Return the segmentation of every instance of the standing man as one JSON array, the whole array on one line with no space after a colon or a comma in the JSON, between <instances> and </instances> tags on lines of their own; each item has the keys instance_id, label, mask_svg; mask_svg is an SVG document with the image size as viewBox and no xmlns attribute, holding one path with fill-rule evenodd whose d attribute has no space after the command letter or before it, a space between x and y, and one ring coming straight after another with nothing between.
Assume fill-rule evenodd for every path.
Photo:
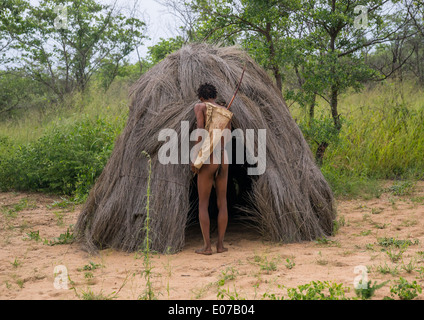
<instances>
[{"instance_id":1,"label":"standing man","mask_svg":"<svg viewBox=\"0 0 424 320\"><path fill-rule=\"evenodd\" d=\"M221 154L220 161L214 158L214 152L211 153L208 163L203 164L200 169L195 168L193 164L191 164L192 171L198 174L197 181L198 185L199 207L199 220L203 237L204 243L203 247L195 251L197 254L211 255L212 251L210 237L210 221L208 209L211 190L214 183L216 191L218 211L218 239L216 247L218 254L228 250L223 243L228 221L227 194L228 168L229 170L228 158L223 141L225 141L222 137L221 142ZM204 127L210 120L207 111L208 107L226 108L216 102L217 95L217 91L215 87L209 83L205 83L198 88L197 95L201 102L195 105L194 110L196 117L198 129L209 129ZM231 129L231 123L229 122L226 128Z\"/></svg>"}]
</instances>

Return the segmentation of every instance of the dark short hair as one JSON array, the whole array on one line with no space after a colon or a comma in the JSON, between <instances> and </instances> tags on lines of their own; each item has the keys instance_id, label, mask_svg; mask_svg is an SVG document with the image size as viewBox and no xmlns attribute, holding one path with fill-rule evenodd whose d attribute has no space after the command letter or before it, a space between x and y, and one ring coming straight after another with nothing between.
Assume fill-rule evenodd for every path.
<instances>
[{"instance_id":1,"label":"dark short hair","mask_svg":"<svg viewBox=\"0 0 424 320\"><path fill-rule=\"evenodd\" d=\"M205 84L200 85L197 91L198 98L209 99L215 99L217 96L217 91L215 86L211 84L207 83L203 83Z\"/></svg>"}]
</instances>

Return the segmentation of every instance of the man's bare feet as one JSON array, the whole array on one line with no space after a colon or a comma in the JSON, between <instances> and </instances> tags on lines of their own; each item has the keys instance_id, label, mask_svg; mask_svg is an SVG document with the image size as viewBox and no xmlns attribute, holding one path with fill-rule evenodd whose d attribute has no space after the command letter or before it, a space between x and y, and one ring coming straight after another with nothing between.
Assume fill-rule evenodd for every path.
<instances>
[{"instance_id":1,"label":"man's bare feet","mask_svg":"<svg viewBox=\"0 0 424 320\"><path fill-rule=\"evenodd\" d=\"M199 254L208 255L212 255L212 250L207 248L203 248L195 250L195 253Z\"/></svg>"},{"instance_id":2,"label":"man's bare feet","mask_svg":"<svg viewBox=\"0 0 424 320\"><path fill-rule=\"evenodd\" d=\"M222 253L228 251L228 248L226 248L222 246L217 246L217 253Z\"/></svg>"}]
</instances>

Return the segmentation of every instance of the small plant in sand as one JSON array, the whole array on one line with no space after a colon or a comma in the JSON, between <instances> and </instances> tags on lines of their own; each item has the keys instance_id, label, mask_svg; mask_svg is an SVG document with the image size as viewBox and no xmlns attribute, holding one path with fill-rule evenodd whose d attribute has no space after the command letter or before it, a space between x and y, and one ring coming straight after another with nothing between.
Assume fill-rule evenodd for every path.
<instances>
[{"instance_id":1,"label":"small plant in sand","mask_svg":"<svg viewBox=\"0 0 424 320\"><path fill-rule=\"evenodd\" d=\"M390 187L386 189L386 191L391 192L393 195L398 196L411 195L414 190L416 183L412 181L399 181L401 182L396 182Z\"/></svg>"},{"instance_id":2,"label":"small plant in sand","mask_svg":"<svg viewBox=\"0 0 424 320\"><path fill-rule=\"evenodd\" d=\"M232 293L229 288L225 289L224 290L224 286L228 280L235 280L239 273L235 268L231 267L227 267L224 271L221 272L221 276L220 277L216 283L217 287L218 287L217 296L218 299L241 300L245 300L237 291L235 285L233 286L234 290Z\"/></svg>"},{"instance_id":3,"label":"small plant in sand","mask_svg":"<svg viewBox=\"0 0 424 320\"><path fill-rule=\"evenodd\" d=\"M73 201L66 198L61 198L61 200L59 201L54 201L51 205L47 205L48 210L49 209L56 208L63 209L67 209L70 211L74 210L76 205L77 204Z\"/></svg>"},{"instance_id":4,"label":"small plant in sand","mask_svg":"<svg viewBox=\"0 0 424 320\"><path fill-rule=\"evenodd\" d=\"M409 240L405 240L397 239L392 237L390 238L386 237L382 237L377 239L379 245L383 247L388 247L393 246L398 248L405 247L411 245L418 245L419 243L419 239L415 239L414 241Z\"/></svg>"},{"instance_id":5,"label":"small plant in sand","mask_svg":"<svg viewBox=\"0 0 424 320\"><path fill-rule=\"evenodd\" d=\"M411 259L409 262L409 263L406 264L402 261L401 269L408 273L412 273L413 271L417 270L416 260L415 259Z\"/></svg>"},{"instance_id":6,"label":"small plant in sand","mask_svg":"<svg viewBox=\"0 0 424 320\"><path fill-rule=\"evenodd\" d=\"M398 296L400 300L411 300L418 296L417 295L422 293L422 287L415 281L414 280L411 284L405 279L401 277L400 277L397 284L393 286L390 288L391 296L392 298L396 296Z\"/></svg>"},{"instance_id":7,"label":"small plant in sand","mask_svg":"<svg viewBox=\"0 0 424 320\"><path fill-rule=\"evenodd\" d=\"M232 280L236 279L236 278L239 273L235 268L231 267L227 267L224 271L222 271L220 279L217 281L217 285L219 286L223 286L226 282L228 280Z\"/></svg>"},{"instance_id":8,"label":"small plant in sand","mask_svg":"<svg viewBox=\"0 0 424 320\"><path fill-rule=\"evenodd\" d=\"M59 237L55 238L52 240L48 241L48 243L47 244L51 246L57 245L70 244L74 242L74 235L72 231L72 224L66 231L65 233L59 235Z\"/></svg>"},{"instance_id":9,"label":"small plant in sand","mask_svg":"<svg viewBox=\"0 0 424 320\"><path fill-rule=\"evenodd\" d=\"M217 298L219 299L238 300L246 300L246 298L242 296L238 293L236 288L234 284L233 289L234 287L234 291L231 292L229 288L225 289L221 287L218 288Z\"/></svg>"},{"instance_id":10,"label":"small plant in sand","mask_svg":"<svg viewBox=\"0 0 424 320\"><path fill-rule=\"evenodd\" d=\"M344 216L339 216L337 220L336 218L333 222L333 235L336 235L340 228L346 225L345 218Z\"/></svg>"},{"instance_id":11,"label":"small plant in sand","mask_svg":"<svg viewBox=\"0 0 424 320\"><path fill-rule=\"evenodd\" d=\"M316 259L316 263L319 265L326 265L328 264L328 260L323 257L321 251L319 251L318 254L318 258Z\"/></svg>"},{"instance_id":12,"label":"small plant in sand","mask_svg":"<svg viewBox=\"0 0 424 320\"><path fill-rule=\"evenodd\" d=\"M423 280L424 278L424 267L422 266L416 269L416 270L418 273L418 279Z\"/></svg>"},{"instance_id":13,"label":"small plant in sand","mask_svg":"<svg viewBox=\"0 0 424 320\"><path fill-rule=\"evenodd\" d=\"M116 294L114 293L108 294L104 294L102 290L98 293L93 292L91 288L88 288L87 291L83 291L82 289L81 294L78 295L78 297L82 300L112 300L117 298Z\"/></svg>"},{"instance_id":14,"label":"small plant in sand","mask_svg":"<svg viewBox=\"0 0 424 320\"><path fill-rule=\"evenodd\" d=\"M16 257L14 260L15 261L11 263L14 268L18 268L22 263L19 261L18 260Z\"/></svg>"},{"instance_id":15,"label":"small plant in sand","mask_svg":"<svg viewBox=\"0 0 424 320\"><path fill-rule=\"evenodd\" d=\"M385 250L386 253L390 260L395 263L402 259L403 254L406 250L408 246L404 246L406 247L398 248L400 249L392 248L391 247Z\"/></svg>"},{"instance_id":16,"label":"small plant in sand","mask_svg":"<svg viewBox=\"0 0 424 320\"><path fill-rule=\"evenodd\" d=\"M56 211L52 213L54 214L56 218L56 222L59 227L62 227L64 225L64 221L63 221L65 214L64 212L60 212Z\"/></svg>"},{"instance_id":17,"label":"small plant in sand","mask_svg":"<svg viewBox=\"0 0 424 320\"><path fill-rule=\"evenodd\" d=\"M42 241L42 238L40 237L39 230L35 231L31 231L28 233L27 234L28 238L25 239L27 240L33 240L37 242Z\"/></svg>"},{"instance_id":18,"label":"small plant in sand","mask_svg":"<svg viewBox=\"0 0 424 320\"><path fill-rule=\"evenodd\" d=\"M323 236L323 237L316 239L315 242L316 243L321 246L327 246L331 247L333 246L340 247L340 242L336 240L332 240L327 238Z\"/></svg>"},{"instance_id":19,"label":"small plant in sand","mask_svg":"<svg viewBox=\"0 0 424 320\"><path fill-rule=\"evenodd\" d=\"M23 210L29 208L35 208L36 206L37 205L33 202L29 202L27 198L23 198L17 203L12 205L2 206L1 208L1 212L8 218L16 218L18 213Z\"/></svg>"},{"instance_id":20,"label":"small plant in sand","mask_svg":"<svg viewBox=\"0 0 424 320\"><path fill-rule=\"evenodd\" d=\"M347 300L344 294L350 290L348 287L344 287L343 284L339 284L331 282L325 281L324 282L318 281L313 281L303 285L301 285L296 288L288 288L287 290L288 298L292 300Z\"/></svg>"},{"instance_id":21,"label":"small plant in sand","mask_svg":"<svg viewBox=\"0 0 424 320\"><path fill-rule=\"evenodd\" d=\"M378 229L386 229L390 224L391 223L386 224L388 223L379 223L374 221L370 221L371 225L375 228Z\"/></svg>"},{"instance_id":22,"label":"small plant in sand","mask_svg":"<svg viewBox=\"0 0 424 320\"><path fill-rule=\"evenodd\" d=\"M272 271L276 271L277 269L277 258L273 258L272 260L268 260L268 257L264 256L255 255L254 258L254 262L259 265L260 269L266 272L266 273L270 273Z\"/></svg>"},{"instance_id":23,"label":"small plant in sand","mask_svg":"<svg viewBox=\"0 0 424 320\"><path fill-rule=\"evenodd\" d=\"M383 274L389 274L393 275L393 276L398 274L399 273L398 266L396 265L392 267L386 264L377 266L375 270L380 273Z\"/></svg>"},{"instance_id":24,"label":"small plant in sand","mask_svg":"<svg viewBox=\"0 0 424 320\"><path fill-rule=\"evenodd\" d=\"M414 241L410 240L404 240L393 238L383 237L377 239L379 245L383 247L383 251L385 251L390 260L395 263L402 259L403 255L403 253L407 250L410 245L418 245L420 240L416 239Z\"/></svg>"},{"instance_id":25,"label":"small plant in sand","mask_svg":"<svg viewBox=\"0 0 424 320\"><path fill-rule=\"evenodd\" d=\"M362 236L367 236L371 234L371 230L364 230L362 231L361 231L359 235Z\"/></svg>"},{"instance_id":26,"label":"small plant in sand","mask_svg":"<svg viewBox=\"0 0 424 320\"><path fill-rule=\"evenodd\" d=\"M374 296L376 290L380 289L381 288L389 282L390 281L385 281L385 282L378 284L375 280L374 284L370 284L373 282L369 281L368 281L365 286L362 285L362 281L361 279L357 288L355 288L355 292L358 297L362 299L369 299Z\"/></svg>"},{"instance_id":27,"label":"small plant in sand","mask_svg":"<svg viewBox=\"0 0 424 320\"><path fill-rule=\"evenodd\" d=\"M149 154L145 151L141 153L148 158L149 169L149 173L147 183L146 208L146 216L144 224L144 247L142 251L144 255L143 263L144 269L142 273L146 281L146 288L144 293L138 297L143 300L151 300L156 299L156 295L153 289L153 285L151 279L151 274L153 267L151 261L150 238L150 193L151 189L150 188L152 168L151 167L151 158Z\"/></svg>"},{"instance_id":28,"label":"small plant in sand","mask_svg":"<svg viewBox=\"0 0 424 320\"><path fill-rule=\"evenodd\" d=\"M381 211L382 213L384 209L380 208L372 208L371 210L371 214L372 214L376 215L381 213Z\"/></svg>"},{"instance_id":29,"label":"small plant in sand","mask_svg":"<svg viewBox=\"0 0 424 320\"><path fill-rule=\"evenodd\" d=\"M262 296L262 299L265 300L285 300L284 295L278 296L277 294L273 293L269 293L265 292ZM279 289L283 289L284 287L283 285L279 285L277 286Z\"/></svg>"},{"instance_id":30,"label":"small plant in sand","mask_svg":"<svg viewBox=\"0 0 424 320\"><path fill-rule=\"evenodd\" d=\"M120 292L126 284L128 280L129 276L128 273L122 284L117 291L114 291L109 294L105 294L102 289L100 292L96 293L89 287L85 290L80 290L80 292L78 292L75 286L75 282L71 280L71 279L68 274L68 279L71 286L73 286L69 288L74 291L75 295L81 300L113 300L117 298ZM90 281L91 281L93 277L90 273L91 272L86 272L84 276L84 277Z\"/></svg>"},{"instance_id":31,"label":"small plant in sand","mask_svg":"<svg viewBox=\"0 0 424 320\"><path fill-rule=\"evenodd\" d=\"M77 268L78 271L90 271L95 270L99 268L103 267L103 265L94 263L95 262L90 261L87 265L85 265L81 268Z\"/></svg>"},{"instance_id":32,"label":"small plant in sand","mask_svg":"<svg viewBox=\"0 0 424 320\"><path fill-rule=\"evenodd\" d=\"M24 279L20 279L20 278L16 280L16 283L21 290L24 286L25 281Z\"/></svg>"},{"instance_id":33,"label":"small plant in sand","mask_svg":"<svg viewBox=\"0 0 424 320\"><path fill-rule=\"evenodd\" d=\"M285 265L287 269L291 269L297 264L293 261L295 260L292 260L288 258L287 257Z\"/></svg>"}]
</instances>

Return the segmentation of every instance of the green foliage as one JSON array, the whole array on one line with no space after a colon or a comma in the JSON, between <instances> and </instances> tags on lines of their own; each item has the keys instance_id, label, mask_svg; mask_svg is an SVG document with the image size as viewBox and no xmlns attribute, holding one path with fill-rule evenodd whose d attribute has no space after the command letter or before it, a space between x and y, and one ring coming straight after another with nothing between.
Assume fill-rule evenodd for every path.
<instances>
[{"instance_id":1,"label":"green foliage","mask_svg":"<svg viewBox=\"0 0 424 320\"><path fill-rule=\"evenodd\" d=\"M81 293L76 295L82 300L112 300L117 298L117 294L114 292L113 292L110 294L104 294L102 290L98 293L96 293L90 288L89 287L87 291L82 290Z\"/></svg>"},{"instance_id":2,"label":"green foliage","mask_svg":"<svg viewBox=\"0 0 424 320\"><path fill-rule=\"evenodd\" d=\"M327 238L324 236L320 237L322 238L318 238L314 241L319 245L324 246L329 246L329 247L333 246L340 247L340 242L336 240L332 240Z\"/></svg>"},{"instance_id":3,"label":"green foliage","mask_svg":"<svg viewBox=\"0 0 424 320\"><path fill-rule=\"evenodd\" d=\"M416 184L411 181L401 181L399 182L395 182L392 186L387 189L387 191L394 193L393 194L398 196L409 195L411 194Z\"/></svg>"},{"instance_id":4,"label":"green foliage","mask_svg":"<svg viewBox=\"0 0 424 320\"><path fill-rule=\"evenodd\" d=\"M287 291L288 297L292 300L346 300L345 293L350 289L343 287L343 284L332 283L327 281L322 282L320 281L312 281L310 283L298 286L297 288L288 288Z\"/></svg>"},{"instance_id":5,"label":"green foliage","mask_svg":"<svg viewBox=\"0 0 424 320\"><path fill-rule=\"evenodd\" d=\"M90 260L89 264L85 265L81 268L76 269L79 271L90 271L95 270L103 266L101 264L97 264L91 261Z\"/></svg>"},{"instance_id":6,"label":"green foliage","mask_svg":"<svg viewBox=\"0 0 424 320\"><path fill-rule=\"evenodd\" d=\"M383 247L388 247L393 246L397 248L404 248L410 245L418 245L419 243L419 239L415 239L414 241L408 240L402 240L391 237L391 238L386 237L382 237L377 239L379 245Z\"/></svg>"},{"instance_id":7,"label":"green foliage","mask_svg":"<svg viewBox=\"0 0 424 320\"><path fill-rule=\"evenodd\" d=\"M6 139L0 140L0 150L6 151L0 154L0 189L5 190L11 189L22 190L35 190L53 192L64 194L73 195L82 200L89 190L102 170L110 155L119 129L116 124L110 123L100 117L94 120L87 118L72 122L60 121L49 127L38 140L24 145L13 145Z\"/></svg>"},{"instance_id":8,"label":"green foliage","mask_svg":"<svg viewBox=\"0 0 424 320\"><path fill-rule=\"evenodd\" d=\"M390 290L392 298L393 297L398 296L400 300L411 300L418 296L418 294L422 293L422 287L415 281L414 280L411 284L405 279L401 277L400 278L397 285L391 286Z\"/></svg>"},{"instance_id":9,"label":"green foliage","mask_svg":"<svg viewBox=\"0 0 424 320\"><path fill-rule=\"evenodd\" d=\"M15 63L20 63L32 77L53 91L56 96L63 100L65 95L75 90L84 91L93 75L102 67L108 68L109 72L105 73L110 84L127 56L140 45L145 37L144 33L145 23L133 16L126 16L121 13L113 6L102 4L94 0L41 0L36 6L26 2L25 14L22 14L19 23L8 16L2 20L8 23L7 31L11 38L17 39L10 47L17 50L20 54L16 56ZM66 9L66 25L63 18L65 7ZM62 10L56 10L62 6Z\"/></svg>"},{"instance_id":10,"label":"green foliage","mask_svg":"<svg viewBox=\"0 0 424 320\"><path fill-rule=\"evenodd\" d=\"M255 255L254 258L254 262L258 264L261 270L262 270L269 274L270 273L277 270L277 265L278 259L276 258L269 260L267 256L263 256Z\"/></svg>"},{"instance_id":11,"label":"green foliage","mask_svg":"<svg viewBox=\"0 0 424 320\"><path fill-rule=\"evenodd\" d=\"M153 285L151 280L153 267L151 259L150 236L150 191L152 168L151 162L151 158L150 154L143 150L141 153L148 158L149 169L149 173L147 183L147 192L146 196L147 200L145 210L146 208L146 216L143 229L144 231L144 246L142 249L144 256L143 263L144 269L142 272L146 281L146 288L143 294L139 296L139 299L144 300L157 300L157 295L153 289Z\"/></svg>"},{"instance_id":12,"label":"green foliage","mask_svg":"<svg viewBox=\"0 0 424 320\"><path fill-rule=\"evenodd\" d=\"M361 179L365 181L369 179L406 179L406 181L395 183L388 191L398 195L411 193L414 184L410 180L421 179L424 166L424 116L424 105L421 100L414 103L413 99L402 102L394 101L398 95L395 89L389 84L377 87L373 90L363 94L364 101L346 102L344 109L349 110L349 115L345 115L346 122L340 133L337 144L331 144L327 150L322 169L324 174L332 180L332 175L341 175L347 177L342 180L350 183L350 177L356 180ZM417 88L410 88L412 97L414 90L420 90Z\"/></svg>"},{"instance_id":13,"label":"green foliage","mask_svg":"<svg viewBox=\"0 0 424 320\"><path fill-rule=\"evenodd\" d=\"M28 198L22 198L19 202L13 205L3 206L2 206L0 210L6 217L13 218L17 217L18 212L28 208L34 208L37 206L32 202L28 202Z\"/></svg>"},{"instance_id":14,"label":"green foliage","mask_svg":"<svg viewBox=\"0 0 424 320\"><path fill-rule=\"evenodd\" d=\"M0 114L4 120L6 115L10 115L16 112L17 109L28 109L32 106L36 106L46 102L46 93L40 84L24 74L24 70L15 69L15 70L0 71ZM25 87L25 91L21 89Z\"/></svg>"},{"instance_id":15,"label":"green foliage","mask_svg":"<svg viewBox=\"0 0 424 320\"><path fill-rule=\"evenodd\" d=\"M381 288L389 282L390 281L385 281L385 282L378 284L375 280L374 284L370 284L373 282L369 281L367 282L366 287L367 288L362 288L362 285L361 280L359 283L359 284L358 288L355 288L355 291L356 295L362 299L370 299L375 293L375 291Z\"/></svg>"},{"instance_id":16,"label":"green foliage","mask_svg":"<svg viewBox=\"0 0 424 320\"><path fill-rule=\"evenodd\" d=\"M336 143L338 139L338 130L334 126L333 119L321 116L318 118L314 118L307 121L302 121L299 126L303 133L306 139L318 145L324 142L328 143L332 143L332 142Z\"/></svg>"},{"instance_id":17,"label":"green foliage","mask_svg":"<svg viewBox=\"0 0 424 320\"><path fill-rule=\"evenodd\" d=\"M33 240L37 242L42 241L42 240L39 234L39 230L35 231L31 231L28 233L27 234L28 238L26 239L30 240Z\"/></svg>"},{"instance_id":18,"label":"green foliage","mask_svg":"<svg viewBox=\"0 0 424 320\"><path fill-rule=\"evenodd\" d=\"M59 235L59 237L54 239L47 242L47 244L51 246L58 245L66 244L70 244L74 242L74 235L71 231L70 228L68 228L65 233Z\"/></svg>"},{"instance_id":19,"label":"green foliage","mask_svg":"<svg viewBox=\"0 0 424 320\"><path fill-rule=\"evenodd\" d=\"M221 276L219 280L217 282L218 287L224 286L225 284L227 282L225 281L237 279L236 278L239 273L235 268L231 267L227 267L224 271L221 272Z\"/></svg>"},{"instance_id":20,"label":"green foliage","mask_svg":"<svg viewBox=\"0 0 424 320\"><path fill-rule=\"evenodd\" d=\"M288 258L287 257L285 265L287 269L291 269L297 264L293 261L295 260L292 260Z\"/></svg>"},{"instance_id":21,"label":"green foliage","mask_svg":"<svg viewBox=\"0 0 424 320\"><path fill-rule=\"evenodd\" d=\"M155 45L148 48L148 54L149 58L153 65L157 64L159 62L164 59L167 55L181 48L184 43L184 41L182 37L178 36L174 38L165 39L161 38L160 39Z\"/></svg>"},{"instance_id":22,"label":"green foliage","mask_svg":"<svg viewBox=\"0 0 424 320\"><path fill-rule=\"evenodd\" d=\"M67 229L65 233L61 234L60 235L60 236L51 240L46 239L42 239L39 233L39 230L35 231L30 231L28 234L27 232L27 236L26 240L32 240L38 242L43 242L44 245L55 246L53 245L69 244L73 243L74 239L74 236L71 230L72 226L71 227Z\"/></svg>"}]
</instances>

